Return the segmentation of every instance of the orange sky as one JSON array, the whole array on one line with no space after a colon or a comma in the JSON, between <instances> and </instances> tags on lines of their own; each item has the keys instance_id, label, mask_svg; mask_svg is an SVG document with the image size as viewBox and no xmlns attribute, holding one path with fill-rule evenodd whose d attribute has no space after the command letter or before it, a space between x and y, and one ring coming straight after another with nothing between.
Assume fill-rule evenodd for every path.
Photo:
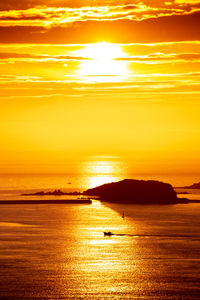
<instances>
[{"instance_id":1,"label":"orange sky","mask_svg":"<svg viewBox=\"0 0 200 300\"><path fill-rule=\"evenodd\" d=\"M0 130L1 140L0 157L1 173L12 172L68 172L76 172L82 162L97 157L126 162L129 172L170 173L199 173L200 140L200 104L199 100L200 90L200 40L200 2L195 0L187 1L135 1L134 4L129 1L105 1L45 1L35 0L27 1L0 1L0 121Z\"/></svg>"}]
</instances>

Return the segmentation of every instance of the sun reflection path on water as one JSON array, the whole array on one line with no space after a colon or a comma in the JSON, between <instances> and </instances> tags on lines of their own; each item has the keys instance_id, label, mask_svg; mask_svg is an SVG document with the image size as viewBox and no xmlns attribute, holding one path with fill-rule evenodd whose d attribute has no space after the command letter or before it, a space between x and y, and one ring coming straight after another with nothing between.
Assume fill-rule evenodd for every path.
<instances>
[{"instance_id":1,"label":"sun reflection path on water","mask_svg":"<svg viewBox=\"0 0 200 300\"><path fill-rule=\"evenodd\" d=\"M88 188L92 188L106 183L115 182L123 179L126 178L126 169L124 164L121 160L117 159L109 159L101 158L97 158L89 160L84 162L81 168L83 173L86 174L85 185Z\"/></svg>"},{"instance_id":2,"label":"sun reflection path on water","mask_svg":"<svg viewBox=\"0 0 200 300\"><path fill-rule=\"evenodd\" d=\"M99 175L95 175L97 176L92 176L88 177L88 186L91 188L107 183L118 181L120 178L116 176Z\"/></svg>"}]
</instances>

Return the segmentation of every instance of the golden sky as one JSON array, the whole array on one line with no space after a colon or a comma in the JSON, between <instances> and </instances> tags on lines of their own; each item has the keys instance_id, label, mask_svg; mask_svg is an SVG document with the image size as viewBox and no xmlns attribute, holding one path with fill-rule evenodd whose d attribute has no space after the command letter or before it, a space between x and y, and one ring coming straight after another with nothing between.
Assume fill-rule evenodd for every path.
<instances>
[{"instance_id":1,"label":"golden sky","mask_svg":"<svg viewBox=\"0 0 200 300\"><path fill-rule=\"evenodd\" d=\"M159 1L121 1L71 0L32 0L28 1L0 0L0 135L1 140L0 155L1 173L12 172L58 172L77 171L71 166L93 157L97 157L126 162L130 172L169 173L198 173L200 165L199 161L200 149L200 79L200 1L195 0Z\"/></svg>"}]
</instances>

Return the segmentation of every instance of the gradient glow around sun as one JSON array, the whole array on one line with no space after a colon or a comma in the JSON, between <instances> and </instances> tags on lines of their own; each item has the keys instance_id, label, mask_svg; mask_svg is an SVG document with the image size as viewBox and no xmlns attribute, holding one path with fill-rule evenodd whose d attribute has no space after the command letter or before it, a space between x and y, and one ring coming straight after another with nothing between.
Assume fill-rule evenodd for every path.
<instances>
[{"instance_id":1,"label":"gradient glow around sun","mask_svg":"<svg viewBox=\"0 0 200 300\"><path fill-rule=\"evenodd\" d=\"M95 187L106 183L115 182L127 177L126 174L126 168L123 162L119 160L115 159L109 159L105 157L97 156L93 157L92 156L89 160L84 162L81 167L80 170L82 174L86 175L84 186L86 186L89 188Z\"/></svg>"},{"instance_id":2,"label":"gradient glow around sun","mask_svg":"<svg viewBox=\"0 0 200 300\"><path fill-rule=\"evenodd\" d=\"M84 49L80 50L76 53L86 59L82 61L80 66L79 75L83 76L86 81L107 82L113 82L120 81L123 77L127 76L127 62L118 60L115 59L119 58L126 57L121 48L120 45L103 42L102 43L90 44L86 45Z\"/></svg>"}]
</instances>

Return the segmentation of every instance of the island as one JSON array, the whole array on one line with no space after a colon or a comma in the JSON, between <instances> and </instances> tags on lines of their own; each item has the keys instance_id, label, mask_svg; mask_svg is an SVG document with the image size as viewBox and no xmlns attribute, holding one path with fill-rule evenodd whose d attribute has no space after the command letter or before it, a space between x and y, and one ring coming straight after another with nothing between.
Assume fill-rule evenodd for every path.
<instances>
[{"instance_id":1,"label":"island","mask_svg":"<svg viewBox=\"0 0 200 300\"><path fill-rule=\"evenodd\" d=\"M189 189L200 189L200 181L199 183L195 183L189 186L186 186L180 188Z\"/></svg>"},{"instance_id":2,"label":"island","mask_svg":"<svg viewBox=\"0 0 200 300\"><path fill-rule=\"evenodd\" d=\"M100 201L105 201L117 203L136 204L157 204L161 205L183 203L187 203L190 201L185 198L178 198L176 192L170 184L161 182L160 181L150 180L147 181L143 180L128 179L124 179L124 180L117 182L108 183L94 188L89 189L83 192L83 195L92 196L98 196Z\"/></svg>"},{"instance_id":3,"label":"island","mask_svg":"<svg viewBox=\"0 0 200 300\"><path fill-rule=\"evenodd\" d=\"M73 192L64 192L59 189L55 189L54 191L49 191L47 192L41 191L33 193L24 193L20 195L25 196L48 196L48 195L52 196L56 196L71 195L76 195L74 196L82 195L82 193L80 192L75 191Z\"/></svg>"}]
</instances>

